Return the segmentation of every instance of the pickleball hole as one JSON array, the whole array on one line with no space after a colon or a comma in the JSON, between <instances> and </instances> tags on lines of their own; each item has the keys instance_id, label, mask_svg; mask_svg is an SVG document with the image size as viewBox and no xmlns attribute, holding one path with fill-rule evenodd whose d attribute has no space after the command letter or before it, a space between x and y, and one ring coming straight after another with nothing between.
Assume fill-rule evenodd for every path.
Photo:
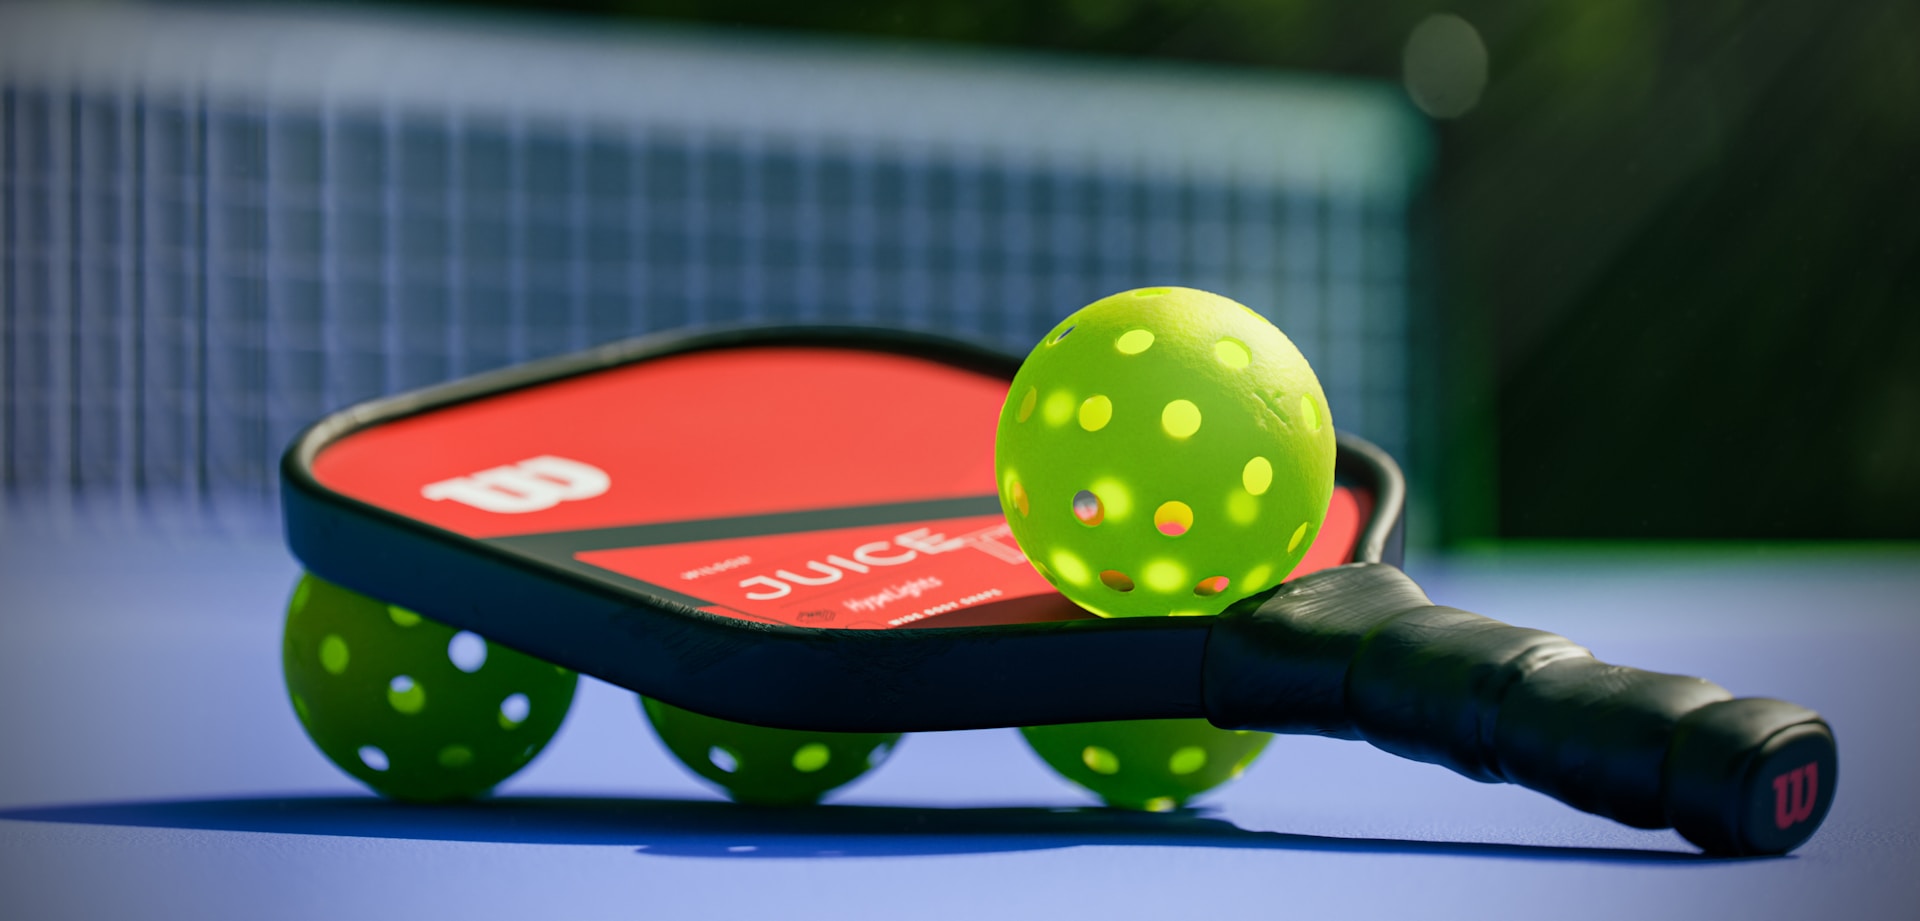
<instances>
[{"instance_id":1,"label":"pickleball hole","mask_svg":"<svg viewBox=\"0 0 1920 921\"><path fill-rule=\"evenodd\" d=\"M364 765L370 769L379 772L386 772L390 766L390 762L385 752L379 748L371 745L366 745L359 748L357 752L359 758Z\"/></svg>"},{"instance_id":2,"label":"pickleball hole","mask_svg":"<svg viewBox=\"0 0 1920 921\"><path fill-rule=\"evenodd\" d=\"M320 662L324 670L333 675L340 675L346 670L350 657L348 645L343 638L336 634L329 634L322 639L319 650Z\"/></svg>"},{"instance_id":3,"label":"pickleball hole","mask_svg":"<svg viewBox=\"0 0 1920 921\"><path fill-rule=\"evenodd\" d=\"M1086 746L1081 753L1082 761L1090 770L1105 775L1114 775L1121 769L1116 755L1108 749L1098 746Z\"/></svg>"},{"instance_id":4,"label":"pickleball hole","mask_svg":"<svg viewBox=\"0 0 1920 921\"><path fill-rule=\"evenodd\" d=\"M1043 420L1048 426L1062 426L1074 415L1075 404L1072 394L1064 390L1055 390L1048 395L1041 409Z\"/></svg>"},{"instance_id":5,"label":"pickleball hole","mask_svg":"<svg viewBox=\"0 0 1920 921\"><path fill-rule=\"evenodd\" d=\"M1147 297L1167 295L1171 292L1171 288L1161 287L1148 288L1138 289L1131 293L1136 297Z\"/></svg>"},{"instance_id":6,"label":"pickleball hole","mask_svg":"<svg viewBox=\"0 0 1920 921\"><path fill-rule=\"evenodd\" d=\"M1122 334L1116 341L1116 349L1123 354L1130 355L1140 354L1152 346L1155 340L1155 336L1151 331L1144 329L1133 329Z\"/></svg>"},{"instance_id":7,"label":"pickleball hole","mask_svg":"<svg viewBox=\"0 0 1920 921\"><path fill-rule=\"evenodd\" d=\"M1301 412L1304 424L1311 431L1318 431L1321 426L1321 419L1317 405L1310 396L1303 395L1300 400Z\"/></svg>"},{"instance_id":8,"label":"pickleball hole","mask_svg":"<svg viewBox=\"0 0 1920 921\"><path fill-rule=\"evenodd\" d=\"M1183 536L1193 525L1193 514L1191 508L1181 501L1168 501L1156 509L1154 520L1156 529L1165 536L1174 537Z\"/></svg>"},{"instance_id":9,"label":"pickleball hole","mask_svg":"<svg viewBox=\"0 0 1920 921\"><path fill-rule=\"evenodd\" d=\"M530 699L523 693L514 693L503 699L499 709L499 719L503 728L511 729L523 723L530 714Z\"/></svg>"},{"instance_id":10,"label":"pickleball hole","mask_svg":"<svg viewBox=\"0 0 1920 921\"><path fill-rule=\"evenodd\" d=\"M1100 498L1105 518L1117 522L1124 521L1131 511L1131 493L1124 481L1111 477L1104 477L1091 482L1087 488Z\"/></svg>"},{"instance_id":11,"label":"pickleball hole","mask_svg":"<svg viewBox=\"0 0 1920 921\"><path fill-rule=\"evenodd\" d=\"M405 714L414 714L419 712L425 707L426 697L424 689L409 675L399 675L390 680L387 697L389 703L395 711Z\"/></svg>"},{"instance_id":12,"label":"pickleball hole","mask_svg":"<svg viewBox=\"0 0 1920 921\"><path fill-rule=\"evenodd\" d=\"M1287 553L1293 553L1305 537L1309 527L1309 523L1303 521L1295 530L1292 535L1288 544Z\"/></svg>"},{"instance_id":13,"label":"pickleball hole","mask_svg":"<svg viewBox=\"0 0 1920 921\"><path fill-rule=\"evenodd\" d=\"M1184 439L1194 434L1202 424L1201 410L1192 402L1184 399L1178 399L1167 403L1162 412L1162 427L1166 434L1177 439Z\"/></svg>"},{"instance_id":14,"label":"pickleball hole","mask_svg":"<svg viewBox=\"0 0 1920 921\"><path fill-rule=\"evenodd\" d=\"M1017 413L1017 421L1024 422L1030 418L1037 403L1037 388L1029 386L1021 401Z\"/></svg>"},{"instance_id":15,"label":"pickleball hole","mask_svg":"<svg viewBox=\"0 0 1920 921\"><path fill-rule=\"evenodd\" d=\"M1241 490L1235 490L1230 493L1227 504L1228 518L1237 525L1248 525L1257 519L1259 511L1259 500Z\"/></svg>"},{"instance_id":16,"label":"pickleball hole","mask_svg":"<svg viewBox=\"0 0 1920 921\"><path fill-rule=\"evenodd\" d=\"M1077 328L1076 326L1068 326L1051 339L1051 343L1057 343L1063 340Z\"/></svg>"},{"instance_id":17,"label":"pickleball hole","mask_svg":"<svg viewBox=\"0 0 1920 921\"><path fill-rule=\"evenodd\" d=\"M1255 567L1248 574L1245 580L1245 585L1250 588L1256 590L1266 587L1266 583L1272 574L1272 567L1266 564L1262 564Z\"/></svg>"},{"instance_id":18,"label":"pickleball hole","mask_svg":"<svg viewBox=\"0 0 1920 921\"><path fill-rule=\"evenodd\" d=\"M1271 486L1273 475L1272 463L1264 456L1255 456L1244 465L1242 473L1242 484L1248 493L1254 496L1263 495Z\"/></svg>"},{"instance_id":19,"label":"pickleball hole","mask_svg":"<svg viewBox=\"0 0 1920 921\"><path fill-rule=\"evenodd\" d=\"M1088 490L1080 490L1074 497L1072 507L1075 518L1088 527L1098 526L1103 522L1105 515L1104 505L1096 494Z\"/></svg>"},{"instance_id":20,"label":"pickleball hole","mask_svg":"<svg viewBox=\"0 0 1920 921\"><path fill-rule=\"evenodd\" d=\"M1201 580L1195 587L1194 594L1203 597L1210 597L1215 596L1225 591L1229 584L1229 579L1225 576L1213 576Z\"/></svg>"},{"instance_id":21,"label":"pickleball hole","mask_svg":"<svg viewBox=\"0 0 1920 921\"><path fill-rule=\"evenodd\" d=\"M1231 369L1238 370L1248 366L1251 359L1250 352L1247 346L1236 339L1224 338L1215 343L1214 352L1217 360L1223 365Z\"/></svg>"},{"instance_id":22,"label":"pickleball hole","mask_svg":"<svg viewBox=\"0 0 1920 921\"><path fill-rule=\"evenodd\" d=\"M716 768L723 772L731 774L737 771L739 767L739 759L735 754L724 748L717 746L712 746L707 753L709 762Z\"/></svg>"},{"instance_id":23,"label":"pickleball hole","mask_svg":"<svg viewBox=\"0 0 1920 921\"><path fill-rule=\"evenodd\" d=\"M1206 750L1197 746L1186 746L1176 750L1169 759L1169 770L1176 775L1183 775L1195 773L1205 767L1208 759Z\"/></svg>"},{"instance_id":24,"label":"pickleball hole","mask_svg":"<svg viewBox=\"0 0 1920 921\"><path fill-rule=\"evenodd\" d=\"M1083 429L1090 432L1098 431L1106 426L1111 419L1113 411L1112 401L1104 395L1094 395L1083 401L1078 412L1078 421Z\"/></svg>"},{"instance_id":25,"label":"pickleball hole","mask_svg":"<svg viewBox=\"0 0 1920 921\"><path fill-rule=\"evenodd\" d=\"M411 627L417 625L421 620L421 616L416 613L401 607L389 605L387 609L390 620L399 627Z\"/></svg>"},{"instance_id":26,"label":"pickleball hole","mask_svg":"<svg viewBox=\"0 0 1920 921\"><path fill-rule=\"evenodd\" d=\"M791 760L794 769L803 773L817 772L827 766L831 759L831 751L827 745L820 743L807 743L796 750Z\"/></svg>"},{"instance_id":27,"label":"pickleball hole","mask_svg":"<svg viewBox=\"0 0 1920 921\"><path fill-rule=\"evenodd\" d=\"M1170 812L1178 807L1178 801L1172 797L1161 796L1150 799L1143 804L1146 811L1156 813L1163 813Z\"/></svg>"},{"instance_id":28,"label":"pickleball hole","mask_svg":"<svg viewBox=\"0 0 1920 921\"><path fill-rule=\"evenodd\" d=\"M1115 591L1123 593L1132 592L1135 588L1135 584L1131 577L1117 570L1104 570L1099 574L1100 581L1109 588Z\"/></svg>"},{"instance_id":29,"label":"pickleball hole","mask_svg":"<svg viewBox=\"0 0 1920 921\"><path fill-rule=\"evenodd\" d=\"M1028 517L1030 510L1030 505L1028 496L1022 484L1017 480L1013 480L1010 484L1009 492L1015 506L1022 517Z\"/></svg>"},{"instance_id":30,"label":"pickleball hole","mask_svg":"<svg viewBox=\"0 0 1920 921\"><path fill-rule=\"evenodd\" d=\"M1163 558L1149 561L1142 570L1142 580L1148 588L1161 593L1171 593L1179 591L1187 582L1187 571L1181 564L1173 560Z\"/></svg>"},{"instance_id":31,"label":"pickleball hole","mask_svg":"<svg viewBox=\"0 0 1920 921\"><path fill-rule=\"evenodd\" d=\"M303 610L309 598L311 590L312 577L304 578L298 583L290 605L291 609L296 611Z\"/></svg>"},{"instance_id":32,"label":"pickleball hole","mask_svg":"<svg viewBox=\"0 0 1920 921\"><path fill-rule=\"evenodd\" d=\"M1086 586L1091 574L1085 562L1076 555L1063 548L1055 548L1050 552L1051 568L1056 574L1070 584L1077 586Z\"/></svg>"},{"instance_id":33,"label":"pickleball hole","mask_svg":"<svg viewBox=\"0 0 1920 921\"><path fill-rule=\"evenodd\" d=\"M460 745L450 745L441 749L437 757L439 763L444 767L457 769L464 767L471 763L473 759L473 753L468 747Z\"/></svg>"},{"instance_id":34,"label":"pickleball hole","mask_svg":"<svg viewBox=\"0 0 1920 921\"><path fill-rule=\"evenodd\" d=\"M469 631L460 631L450 640L448 646L448 657L452 664L462 672L471 673L478 671L484 664L487 658L487 644L480 636Z\"/></svg>"}]
</instances>

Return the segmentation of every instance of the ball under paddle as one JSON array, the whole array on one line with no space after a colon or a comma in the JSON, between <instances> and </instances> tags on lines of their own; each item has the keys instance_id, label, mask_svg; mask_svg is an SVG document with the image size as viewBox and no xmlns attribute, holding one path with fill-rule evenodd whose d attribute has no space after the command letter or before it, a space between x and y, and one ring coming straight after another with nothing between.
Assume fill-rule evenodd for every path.
<instances>
[{"instance_id":1,"label":"ball under paddle","mask_svg":"<svg viewBox=\"0 0 1920 921\"><path fill-rule=\"evenodd\" d=\"M811 804L884 762L901 740L901 733L850 733L801 731L751 725L716 718L643 697L641 701L646 717L669 751L690 771L723 790L730 799L745 804L784 806Z\"/></svg>"},{"instance_id":2,"label":"ball under paddle","mask_svg":"<svg viewBox=\"0 0 1920 921\"><path fill-rule=\"evenodd\" d=\"M304 729L319 749L342 770L385 796L416 801L453 800L482 795L526 765L552 738L569 709L578 681L575 673L307 574L298 584L291 601L283 639L283 670L291 702Z\"/></svg>"}]
</instances>

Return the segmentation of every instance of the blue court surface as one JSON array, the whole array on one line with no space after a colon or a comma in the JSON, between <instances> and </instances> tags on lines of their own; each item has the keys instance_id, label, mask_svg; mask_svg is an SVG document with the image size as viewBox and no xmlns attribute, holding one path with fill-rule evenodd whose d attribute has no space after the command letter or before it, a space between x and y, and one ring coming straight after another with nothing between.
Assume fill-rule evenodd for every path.
<instances>
[{"instance_id":1,"label":"blue court surface","mask_svg":"<svg viewBox=\"0 0 1920 921\"><path fill-rule=\"evenodd\" d=\"M1707 860L1672 833L1625 829L1518 788L1484 785L1351 742L1281 737L1244 778L1181 814L1145 815L1105 811L1038 762L1013 730L910 735L895 759L819 808L765 811L731 805L683 771L653 737L630 694L586 680L567 724L540 759L483 803L445 808L380 801L329 765L302 735L279 679L279 621L298 568L265 527L257 537L135 536L114 528L11 523L0 538L0 918L1040 918L1461 917L1920 918L1920 668L1920 551L1899 548L1537 549L1415 561L1409 568L1437 601L1573 636L1612 662L1705 676L1742 695L1778 696L1822 711L1841 740L1840 793L1824 829L1789 858Z\"/></svg>"}]
</instances>

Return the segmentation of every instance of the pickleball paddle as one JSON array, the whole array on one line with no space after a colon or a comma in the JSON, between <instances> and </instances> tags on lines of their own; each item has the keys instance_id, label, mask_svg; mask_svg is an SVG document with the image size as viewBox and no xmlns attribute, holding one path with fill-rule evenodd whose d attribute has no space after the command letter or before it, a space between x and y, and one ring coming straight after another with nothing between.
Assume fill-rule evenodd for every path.
<instances>
[{"instance_id":1,"label":"pickleball paddle","mask_svg":"<svg viewBox=\"0 0 1920 921\"><path fill-rule=\"evenodd\" d=\"M650 337L524 365L352 408L319 421L292 445L282 463L286 532L292 552L318 576L696 713L755 724L826 731L899 732L1129 719L1205 717L1220 727L1354 738L1485 781L1514 782L1635 827L1672 827L1710 853L1761 854L1791 851L1819 826L1832 799L1837 757L1830 729L1814 712L1779 700L1736 698L1707 681L1606 665L1566 639L1433 604L1398 568L1405 486L1393 459L1359 438L1340 436L1335 495L1320 536L1288 582L1213 617L1094 618L1061 597L1026 563L1000 512L993 481L993 428L1018 358L951 340L898 332L815 327L729 330Z\"/></svg>"}]
</instances>

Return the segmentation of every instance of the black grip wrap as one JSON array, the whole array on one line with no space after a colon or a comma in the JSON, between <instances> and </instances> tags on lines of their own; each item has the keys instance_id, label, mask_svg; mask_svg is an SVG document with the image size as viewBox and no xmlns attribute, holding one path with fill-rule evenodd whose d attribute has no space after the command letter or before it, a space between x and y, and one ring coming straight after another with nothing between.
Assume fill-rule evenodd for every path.
<instances>
[{"instance_id":1,"label":"black grip wrap","mask_svg":"<svg viewBox=\"0 0 1920 921\"><path fill-rule=\"evenodd\" d=\"M1518 783L1581 809L1641 828L1673 827L1704 850L1724 854L1782 853L1798 845L1817 828L1831 800L1836 765L1831 731L1816 713L1781 701L1733 698L1725 689L1697 678L1646 672L1599 662L1585 649L1558 635L1512 626L1458 609L1434 606L1411 580L1392 566L1362 562L1297 578L1260 603L1237 606L1217 620L1207 644L1204 696L1210 721L1225 728L1359 738L1403 757L1438 764L1480 781Z\"/></svg>"}]
</instances>

